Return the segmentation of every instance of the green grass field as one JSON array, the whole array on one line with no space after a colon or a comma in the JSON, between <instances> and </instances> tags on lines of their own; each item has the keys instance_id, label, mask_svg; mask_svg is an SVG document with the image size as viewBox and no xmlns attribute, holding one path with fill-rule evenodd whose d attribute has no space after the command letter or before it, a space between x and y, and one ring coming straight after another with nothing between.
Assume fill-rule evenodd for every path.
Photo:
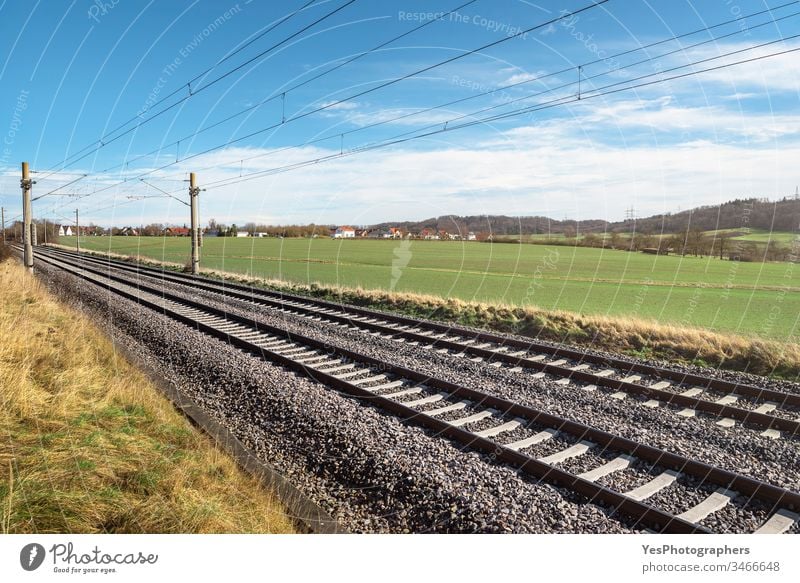
<instances>
[{"instance_id":1,"label":"green grass field","mask_svg":"<svg viewBox=\"0 0 800 583\"><path fill-rule=\"evenodd\" d=\"M772 231L764 229L752 229L746 234L743 229L720 229L703 232L707 237L712 238L716 235L730 233L740 233L732 238L733 240L753 242L760 244L765 244L770 241L783 246L789 246L798 235L792 232ZM520 241L527 243L545 244L549 241L558 242L564 242L567 238L561 233L530 235L496 235L494 240L509 241ZM672 233L653 233L656 238L672 237ZM610 233L593 233L601 239L608 239ZM581 240L585 235L580 233L573 240ZM623 240L628 240L628 234L622 232L621 236Z\"/></svg>"},{"instance_id":2,"label":"green grass field","mask_svg":"<svg viewBox=\"0 0 800 583\"><path fill-rule=\"evenodd\" d=\"M638 317L679 325L699 326L714 330L797 341L800 312L800 266L787 263L738 263L715 259L649 255L621 251L559 246L493 244L469 242L415 241L349 241L322 239L207 238L202 249L202 267L290 281L424 293L470 300L534 305L547 309L561 309L579 313ZM141 256L171 262L186 263L189 256L189 238L95 237L82 239L82 248ZM74 238L61 238L61 244L74 245Z\"/></svg>"},{"instance_id":3,"label":"green grass field","mask_svg":"<svg viewBox=\"0 0 800 583\"><path fill-rule=\"evenodd\" d=\"M781 245L789 246L797 235L795 233L787 232L775 232L767 230L755 229L751 229L749 233L734 237L736 239L746 241L751 241L759 243L766 243L771 241Z\"/></svg>"}]
</instances>

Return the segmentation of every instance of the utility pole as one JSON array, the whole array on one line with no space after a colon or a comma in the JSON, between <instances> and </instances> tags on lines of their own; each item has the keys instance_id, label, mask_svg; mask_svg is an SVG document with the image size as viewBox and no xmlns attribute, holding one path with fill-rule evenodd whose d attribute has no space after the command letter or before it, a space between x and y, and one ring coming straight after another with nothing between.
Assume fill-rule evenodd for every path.
<instances>
[{"instance_id":1,"label":"utility pole","mask_svg":"<svg viewBox=\"0 0 800 583\"><path fill-rule=\"evenodd\" d=\"M4 246L6 242L5 222L4 213L4 208L0 207L0 219L2 222L2 239Z\"/></svg>"},{"instance_id":2,"label":"utility pole","mask_svg":"<svg viewBox=\"0 0 800 583\"><path fill-rule=\"evenodd\" d=\"M47 243L47 220L45 217L44 222L44 244L46 247Z\"/></svg>"},{"instance_id":3,"label":"utility pole","mask_svg":"<svg viewBox=\"0 0 800 583\"><path fill-rule=\"evenodd\" d=\"M76 252L80 253L80 243L79 220L79 212L77 208L75 210L76 233Z\"/></svg>"},{"instance_id":4,"label":"utility pole","mask_svg":"<svg viewBox=\"0 0 800 583\"><path fill-rule=\"evenodd\" d=\"M196 185L196 178L195 173L190 173L190 185L189 190L191 214L191 273L195 275L199 274L200 251L198 209L198 197L200 190Z\"/></svg>"},{"instance_id":5,"label":"utility pole","mask_svg":"<svg viewBox=\"0 0 800 583\"><path fill-rule=\"evenodd\" d=\"M29 166L27 162L22 162L22 177L20 184L22 190L23 204L23 232L24 254L24 265L31 274L33 271L32 222L31 192L33 181L30 179Z\"/></svg>"}]
</instances>

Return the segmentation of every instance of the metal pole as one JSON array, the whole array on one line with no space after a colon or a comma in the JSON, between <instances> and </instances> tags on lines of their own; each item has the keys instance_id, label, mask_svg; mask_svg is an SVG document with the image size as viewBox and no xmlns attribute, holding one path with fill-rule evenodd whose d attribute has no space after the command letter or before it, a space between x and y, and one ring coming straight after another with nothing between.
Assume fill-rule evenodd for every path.
<instances>
[{"instance_id":1,"label":"metal pole","mask_svg":"<svg viewBox=\"0 0 800 583\"><path fill-rule=\"evenodd\" d=\"M80 253L80 243L79 220L79 213L78 209L75 210L76 232L76 252Z\"/></svg>"},{"instance_id":2,"label":"metal pole","mask_svg":"<svg viewBox=\"0 0 800 583\"><path fill-rule=\"evenodd\" d=\"M198 197L200 189L196 186L196 180L195 173L190 173L190 186L189 191L190 197L191 219L191 273L195 275L199 274L199 263L200 259L199 254L200 252L199 247L198 202Z\"/></svg>"},{"instance_id":3,"label":"metal pole","mask_svg":"<svg viewBox=\"0 0 800 583\"><path fill-rule=\"evenodd\" d=\"M20 183L22 191L23 203L23 232L24 254L24 264L29 272L33 273L33 250L31 238L32 232L31 226L32 222L31 191L32 187L32 183L29 172L29 166L27 162L22 162L22 178Z\"/></svg>"},{"instance_id":4,"label":"metal pole","mask_svg":"<svg viewBox=\"0 0 800 583\"><path fill-rule=\"evenodd\" d=\"M4 245L6 242L5 219L4 216L4 208L0 208L0 218L2 222L2 239Z\"/></svg>"},{"instance_id":5,"label":"metal pole","mask_svg":"<svg viewBox=\"0 0 800 583\"><path fill-rule=\"evenodd\" d=\"M47 221L45 217L44 222L44 244L46 247L47 243Z\"/></svg>"}]
</instances>

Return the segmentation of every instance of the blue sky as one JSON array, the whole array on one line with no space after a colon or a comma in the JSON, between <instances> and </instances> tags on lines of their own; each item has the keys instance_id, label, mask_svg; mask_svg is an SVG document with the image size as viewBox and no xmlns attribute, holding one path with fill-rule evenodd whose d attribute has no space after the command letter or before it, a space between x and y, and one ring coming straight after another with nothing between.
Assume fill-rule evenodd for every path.
<instances>
[{"instance_id":1,"label":"blue sky","mask_svg":"<svg viewBox=\"0 0 800 583\"><path fill-rule=\"evenodd\" d=\"M695 70L797 47L800 30L800 2L756 16L743 16L788 3L738 0L614 0L351 100L347 98L592 4L592 0L570 1L478 0L440 20L430 20L468 1L356 1L211 86L204 86L348 2L344 0L318 0L258 39L254 38L307 2L92 0L0 0L0 90L0 202L11 218L20 211L19 162L26 159L38 173L34 196L56 189L76 196L47 196L33 203L35 216L63 220L79 207L86 220L100 224L185 223L187 208L171 198L153 198L164 190L184 199L187 173L195 170L203 187L201 217L227 222L366 224L386 220L411 220L447 214L500 214L619 219L631 205L641 216L746 196L780 197L795 192L800 151L800 52L606 95L600 88L652 81L693 70L673 68L772 41L779 42L694 66ZM335 154L404 135L412 136L559 99L552 107L342 157ZM303 86L296 85L425 22L431 24ZM733 19L729 25L641 50L645 45ZM334 159L278 174L270 170L327 156ZM400 116L467 97L471 100L395 120ZM139 120L122 127L133 130L112 142L113 130L139 114ZM57 174L65 159L82 150L86 155ZM584 99L574 102L579 65ZM219 64L220 59L252 39L251 45ZM251 110L213 128L209 126L247 108ZM335 102L325 110L294 120L296 116ZM264 172L240 183L237 177Z\"/></svg>"}]
</instances>

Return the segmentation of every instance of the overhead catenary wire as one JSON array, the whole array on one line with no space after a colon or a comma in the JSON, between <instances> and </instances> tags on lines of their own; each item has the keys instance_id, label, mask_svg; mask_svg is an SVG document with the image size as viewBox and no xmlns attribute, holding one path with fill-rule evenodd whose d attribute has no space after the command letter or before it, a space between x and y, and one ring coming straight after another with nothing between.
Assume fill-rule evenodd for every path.
<instances>
[{"instance_id":1,"label":"overhead catenary wire","mask_svg":"<svg viewBox=\"0 0 800 583\"><path fill-rule=\"evenodd\" d=\"M209 150L190 155L177 161L141 174L135 178L140 178L164 169L175 164L218 149L268 131L278 126L287 124L331 108L351 100L392 85L452 62L521 36L559 21L579 14L608 2L610 0L597 0L591 4L562 15L500 39L474 49L469 50L447 59L405 75L392 79L377 86L340 100L325 104L313 110L289 118L276 125L270 126L215 147ZM139 124L100 146L95 150L70 163L63 167L67 167L134 130L143 124ZM160 115L185 100L185 98L153 116L143 123ZM349 4L356 0L350 0Z\"/></svg>"},{"instance_id":2,"label":"overhead catenary wire","mask_svg":"<svg viewBox=\"0 0 800 583\"><path fill-rule=\"evenodd\" d=\"M732 51L704 59L699 60L660 71L621 81L604 86L599 89L603 90L655 76L693 66L744 52L753 50L788 40L800 37L800 35L795 35ZM444 123L448 124L456 120L476 115L483 112L507 106L509 102L481 109L476 111L461 115L448 121L429 125L412 131L403 133L395 137L400 137L417 132L440 126ZM547 90L532 96L522 97L514 101L528 99L551 91L553 90ZM561 88L568 87L575 84L575 80L558 87ZM584 95L597 90L586 89ZM751 61L753 59L739 62L739 64ZM174 162L165 166L166 167L174 165ZM328 139L336 136L329 136L325 139ZM206 183L209 185L214 183Z\"/></svg>"},{"instance_id":3,"label":"overhead catenary wire","mask_svg":"<svg viewBox=\"0 0 800 583\"><path fill-rule=\"evenodd\" d=\"M444 60L382 83L372 88L364 90L339 100L324 104L314 109L291 117L279 123L257 130L246 135L191 155L184 157L181 162L209 153L250 138L289 123L303 119L309 116L329 109L371 93L390 86L453 62L536 30L546 27L559 21L579 14L608 2L610 0L597 0L596 2L560 16L484 45L464 52ZM139 176L145 176L162 170L175 164L171 163L148 171Z\"/></svg>"},{"instance_id":4,"label":"overhead catenary wire","mask_svg":"<svg viewBox=\"0 0 800 583\"><path fill-rule=\"evenodd\" d=\"M141 179L142 182L155 189L159 191L168 197L172 198L177 201L187 206L190 204L168 192L164 190L157 186L145 181L144 179Z\"/></svg>"},{"instance_id":5,"label":"overhead catenary wire","mask_svg":"<svg viewBox=\"0 0 800 583\"><path fill-rule=\"evenodd\" d=\"M740 52L747 50L752 50L768 44L772 44L783 41L788 40L795 37L790 37L769 42L764 44L746 48L738 51L734 51L699 61L698 61L670 69L666 71L670 71L686 67L691 66L710 60L722 58ZM693 31L690 33L685 33L676 37L672 37L664 40L655 42L640 48L639 51L643 48L647 48L655 45L676 40L677 38L681 38L688 35L718 27L723 25L726 23L730 23L740 19L735 19L722 23L701 29L697 31ZM485 123L488 121L492 121L515 115L519 115L525 112L531 111L531 108L524 108L518 112L511 112L508 114L502 114L498 116L493 117L484 119L479 121L479 123ZM350 130L347 132L339 132L334 136L328 136L324 138L321 138L312 142L307 142L302 145L304 145L325 139L330 139L333 137L338 137L344 134L348 134L352 132L359 131L367 128L357 128L354 130ZM493 107L491 108L487 108L461 116L454 119L461 119L465 117L469 117L477 114L495 108ZM790 2L780 6L758 12L753 14L758 14L767 12L771 10L775 10L779 8L795 4L798 2ZM126 179L125 181L118 183L88 194L87 196L101 192L122 184L128 180ZM697 46L709 42L715 42L715 41L726 37L731 35L725 35L704 41L691 46ZM652 57L624 67L623 68L631 67L648 61L654 58L659 58L663 56L662 54L657 57ZM712 70L718 68L723 68L727 66L731 66L736 64L740 64L745 62L749 62L753 60L759 60L757 59L747 59L747 60L719 67L712 68L706 70ZM633 82L629 79L621 82L605 86L601 89L614 87L612 86L617 85ZM462 123L461 125L449 127L448 130L451 131L455 129L459 129L466 126ZM414 133L418 132L423 131L428 128L434 126L426 126L425 128L421 128L408 133ZM631 49L626 51L620 54L627 54L633 52L638 49ZM352 155L351 151L344 152L342 147L340 154ZM400 116L400 118L410 116L420 112L413 112L404 116ZM562 101L569 100L569 97L564 97L559 99L555 101ZM609 73L607 72L592 76L592 78L598 77ZM513 101L518 101L522 99L529 99L534 96L527 96ZM673 77L669 79L665 79L664 81L688 75L681 75ZM391 122L393 120L386 120L381 122L378 122L378 124ZM780 20L786 18L797 15L796 14L791 15L775 20ZM763 26L771 23L772 22L767 22L755 26ZM653 75L647 75L640 77L635 78L640 79L648 77ZM502 88L498 88L498 89L485 93L489 93L497 91L502 90ZM266 172L270 172L275 169L270 169L266 171L261 171L261 173ZM634 87L629 87L621 90L626 90L636 88ZM645 83L647 84L638 85L637 87L651 84L653 83ZM392 144L385 144L378 147L384 147ZM245 178L252 175L247 174L242 176ZM318 163L320 160L315 160L311 163ZM176 163L172 163L167 165L166 167L174 165ZM448 120L446 123L450 124L453 120ZM221 147L223 147L230 144L230 142L228 142ZM500 105L503 106L507 106L508 102ZM564 70L571 70L575 68L572 67ZM693 47L687 47L687 49L678 49L681 50L686 50ZM663 74L665 71L662 71L657 74ZM608 93L612 93L617 91L608 91ZM442 124L432 124L438 127L438 126ZM180 161L184 161L189 158L188 157ZM284 148L281 150L291 148L291 147ZM190 157L193 157L200 154L196 154ZM606 60L610 57L606 57L606 58L602 60ZM301 147L299 145L292 147ZM396 136L391 139L398 138ZM767 55L770 56L776 56L774 55ZM761 58L767 58L765 57L758 57ZM672 51L673 53L678 51ZM792 52L791 50L786 52ZM665 54L671 54L670 52ZM690 74L696 74L695 72ZM441 105L436 107L442 107ZM438 131L433 133L439 133ZM432 134L426 134L427 136ZM425 137L424 135L419 137ZM779 54L784 54L782 53L776 53ZM471 99L473 96L470 96ZM751 15L747 15L748 17ZM430 108L426 109L429 110Z\"/></svg>"},{"instance_id":6,"label":"overhead catenary wire","mask_svg":"<svg viewBox=\"0 0 800 583\"><path fill-rule=\"evenodd\" d=\"M306 9L317 0L309 0L303 7L269 24L264 30L257 34L251 39L229 53L213 65L194 77L179 86L174 90L149 106L149 109L162 103L178 93L195 81L207 74L222 63L240 52L284 22L298 13ZM64 164L93 146L102 142L103 136L101 138L88 144L49 169L44 172L48 172L60 164ZM121 129L141 117L142 110L135 115L106 134L110 135Z\"/></svg>"},{"instance_id":7,"label":"overhead catenary wire","mask_svg":"<svg viewBox=\"0 0 800 583\"><path fill-rule=\"evenodd\" d=\"M343 131L288 146L242 158L240 162L271 156L288 150L301 148L337 138L341 140L346 136L434 111L532 83L537 82L573 71L577 68L573 66L557 71L540 75L446 102L371 123L349 130ZM800 11L785 16L751 26L745 30L741 29L650 57L589 76L582 74L580 80L585 82L623 70L628 69L681 52L687 51L708 43L712 43L790 18L800 16ZM576 82L569 82L532 94L507 100L500 104L470 113L472 115L535 97L574 85ZM673 41L692 34L720 26L715 26L651 43L640 50ZM607 57L602 60L612 60L624 55L630 54L634 50L627 50ZM582 70L598 61L578 65L577 69ZM217 167L213 165L198 168L197 170L207 170ZM797 0L788 4L798 4ZM438 125L432 124L424 129ZM736 22L730 19L727 23Z\"/></svg>"},{"instance_id":8,"label":"overhead catenary wire","mask_svg":"<svg viewBox=\"0 0 800 583\"><path fill-rule=\"evenodd\" d=\"M597 0L592 3L570 12L563 13L559 16L484 45L475 49L472 49L405 75L390 80L370 89L362 91L355 95L327 104L315 109L282 121L279 125L283 125L303 118L380 89L389 86L473 54L537 30L605 4L608 0ZM165 165L140 174L132 178L126 178L119 182L102 188L85 196L97 194L126 183L130 180L139 179L189 159L220 149L229 145L270 130L278 126L270 126L232 141L228 141L209 150L190 155Z\"/></svg>"},{"instance_id":9,"label":"overhead catenary wire","mask_svg":"<svg viewBox=\"0 0 800 583\"><path fill-rule=\"evenodd\" d=\"M252 159L266 155L270 155L290 148L317 143L336 137L342 138L347 135L403 119L460 103L529 83L541 80L571 71L575 67L570 67L558 71L517 82L435 106L416 111L343 132L339 132L334 136L319 138L301 145L285 147L266 154L261 154L244 159ZM711 30L749 18L776 11L789 6L799 4L800 0L792 0L792 1L747 14L712 25L701 28L662 40L657 41L638 47L617 53L613 55L581 64L579 68L584 68L594 64L623 56L669 42ZM450 14L462 9L477 0L471 0L445 13L440 14L437 18L426 22L386 41L367 51L359 53L329 70L323 72L291 87L282 91L283 94L323 76L372 52L416 31L438 19L442 19ZM238 112L176 141L117 165L104 169L101 173L127 165L133 162L160 152L164 149L180 143L216 127L261 105L282 94L274 94L263 101ZM746 30L740 29L731 33L713 38L688 47L677 49L669 53L662 54L659 58L710 42L714 42L738 34L742 34ZM798 12L762 23L748 26L748 31L796 16ZM201 74L195 77L194 80L211 70L216 66L235 54L235 51ZM620 68L629 68L647 62L653 58L649 58ZM304 10L311 3L308 3L284 19L285 20L300 11ZM176 155L175 164L183 161ZM274 129L280 124L276 124L264 130ZM97 192L109 190L104 188ZM287 122L283 118L281 124ZM226 142L222 147L232 142ZM205 151L196 155L209 152ZM245 138L253 135L249 134ZM600 76L596 75L590 78Z\"/></svg>"},{"instance_id":10,"label":"overhead catenary wire","mask_svg":"<svg viewBox=\"0 0 800 583\"><path fill-rule=\"evenodd\" d=\"M453 121L476 115L482 112L496 108L497 106L486 108L448 120L442 129L442 123L433 124L394 136L376 145L369 145L346 151L289 165L277 167L243 175L241 180L234 178L205 183L207 187L234 184L266 175L288 171L323 162L353 155L361 152L390 146L420 138L428 137L441 133L520 115L542 109L547 109L575 101L573 94L540 104L458 125L448 125ZM658 75L704 63L795 38L800 35L794 35L722 54L631 79L621 81L598 88L585 91L581 98L592 98L600 95L587 95L601 90L605 95L650 85L696 74L729 67L770 57L793 52L799 49L794 49L714 67L628 87L613 90L613 88ZM89 194L94 194L124 184L124 181ZM426 131L432 128L439 128L421 135L407 137L413 134Z\"/></svg>"},{"instance_id":11,"label":"overhead catenary wire","mask_svg":"<svg viewBox=\"0 0 800 583\"><path fill-rule=\"evenodd\" d=\"M551 101L456 125L449 125L436 124L438 129L423 134L410 136L403 134L388 139L382 142L286 165L246 174L236 177L206 183L206 188L211 190L253 180L270 175L278 174L383 148L433 136L447 132L451 132L532 112L553 108L572 103L582 102L599 97L631 90L740 65L800 51L799 47L693 71L623 87L618 86L631 81L624 81L589 90L582 94L580 100L573 94L558 98ZM693 63L675 68L676 69L692 66L712 59L704 59ZM739 50L717 57L718 58L743 51ZM654 75L648 75L637 78L640 80ZM113 204L102 209L113 208ZM93 212L100 212L97 208Z\"/></svg>"},{"instance_id":12,"label":"overhead catenary wire","mask_svg":"<svg viewBox=\"0 0 800 583\"><path fill-rule=\"evenodd\" d=\"M466 128L528 113L584 101L603 96L640 88L743 64L800 51L799 47L765 55L672 76L667 78L645 82L630 86L602 91L619 84L617 83L583 93L579 99L577 95L571 95L562 97L543 104L523 108L513 111L456 125L446 125L436 130L415 136L390 138L377 144L373 144L347 151L342 154L336 153L288 165L246 174L241 177L237 177L207 183L207 189L219 188L255 179L261 177L289 171L304 167L399 144L418 139L426 138L442 133L455 131Z\"/></svg>"},{"instance_id":13,"label":"overhead catenary wire","mask_svg":"<svg viewBox=\"0 0 800 583\"><path fill-rule=\"evenodd\" d=\"M31 199L32 202L51 195L58 194L57 191L61 189L76 183L89 175L87 174L83 174L69 182L58 187L44 194L35 197Z\"/></svg>"},{"instance_id":14,"label":"overhead catenary wire","mask_svg":"<svg viewBox=\"0 0 800 583\"><path fill-rule=\"evenodd\" d=\"M432 111L440 108L447 107L523 85L539 81L575 70L574 65L561 70L512 83L435 106L426 108L329 136L304 143L305 145L343 136ZM681 39L767 13L779 10L788 6L800 4L800 0L793 0L783 4L747 14L715 24L677 35L580 64L578 68L585 68L598 63L610 61L629 54ZM695 44L640 61L613 69L609 72L632 67L659 58L736 35L742 34L790 18L800 15L800 11L754 25L749 25L747 29L739 29L730 33L712 38ZM184 141L243 114L260 105L260 103L243 110L179 140ZM172 143L130 160L130 162L159 153L163 149L176 144ZM120 167L123 163L103 171ZM453 9L460 10L464 6ZM242 160L254 159L250 157Z\"/></svg>"},{"instance_id":15,"label":"overhead catenary wire","mask_svg":"<svg viewBox=\"0 0 800 583\"><path fill-rule=\"evenodd\" d=\"M347 0L345 3L268 48L211 81L192 91L187 95L118 135L112 138L108 137L121 128L138 118L133 118L110 133L104 135L86 148L97 146L92 150L85 152L85 148L81 150L85 154L73 159L75 154L55 166L61 165L61 170L69 167L139 128L166 113L197 94L207 89L232 74L265 55L319 23L334 15L343 9L357 1L358 0ZM187 86L182 85L180 89Z\"/></svg>"},{"instance_id":16,"label":"overhead catenary wire","mask_svg":"<svg viewBox=\"0 0 800 583\"><path fill-rule=\"evenodd\" d=\"M282 88L258 102L192 133L144 154L139 155L125 162L103 169L101 173L116 169L125 165L161 152L165 149L170 148L239 117L264 105L280 97L285 105L286 94L306 85L383 48L390 44L465 8L480 0L470 0L460 5L402 33L372 48L349 57L344 61L324 71L286 89ZM285 117L282 113L282 124L286 121Z\"/></svg>"}]
</instances>

